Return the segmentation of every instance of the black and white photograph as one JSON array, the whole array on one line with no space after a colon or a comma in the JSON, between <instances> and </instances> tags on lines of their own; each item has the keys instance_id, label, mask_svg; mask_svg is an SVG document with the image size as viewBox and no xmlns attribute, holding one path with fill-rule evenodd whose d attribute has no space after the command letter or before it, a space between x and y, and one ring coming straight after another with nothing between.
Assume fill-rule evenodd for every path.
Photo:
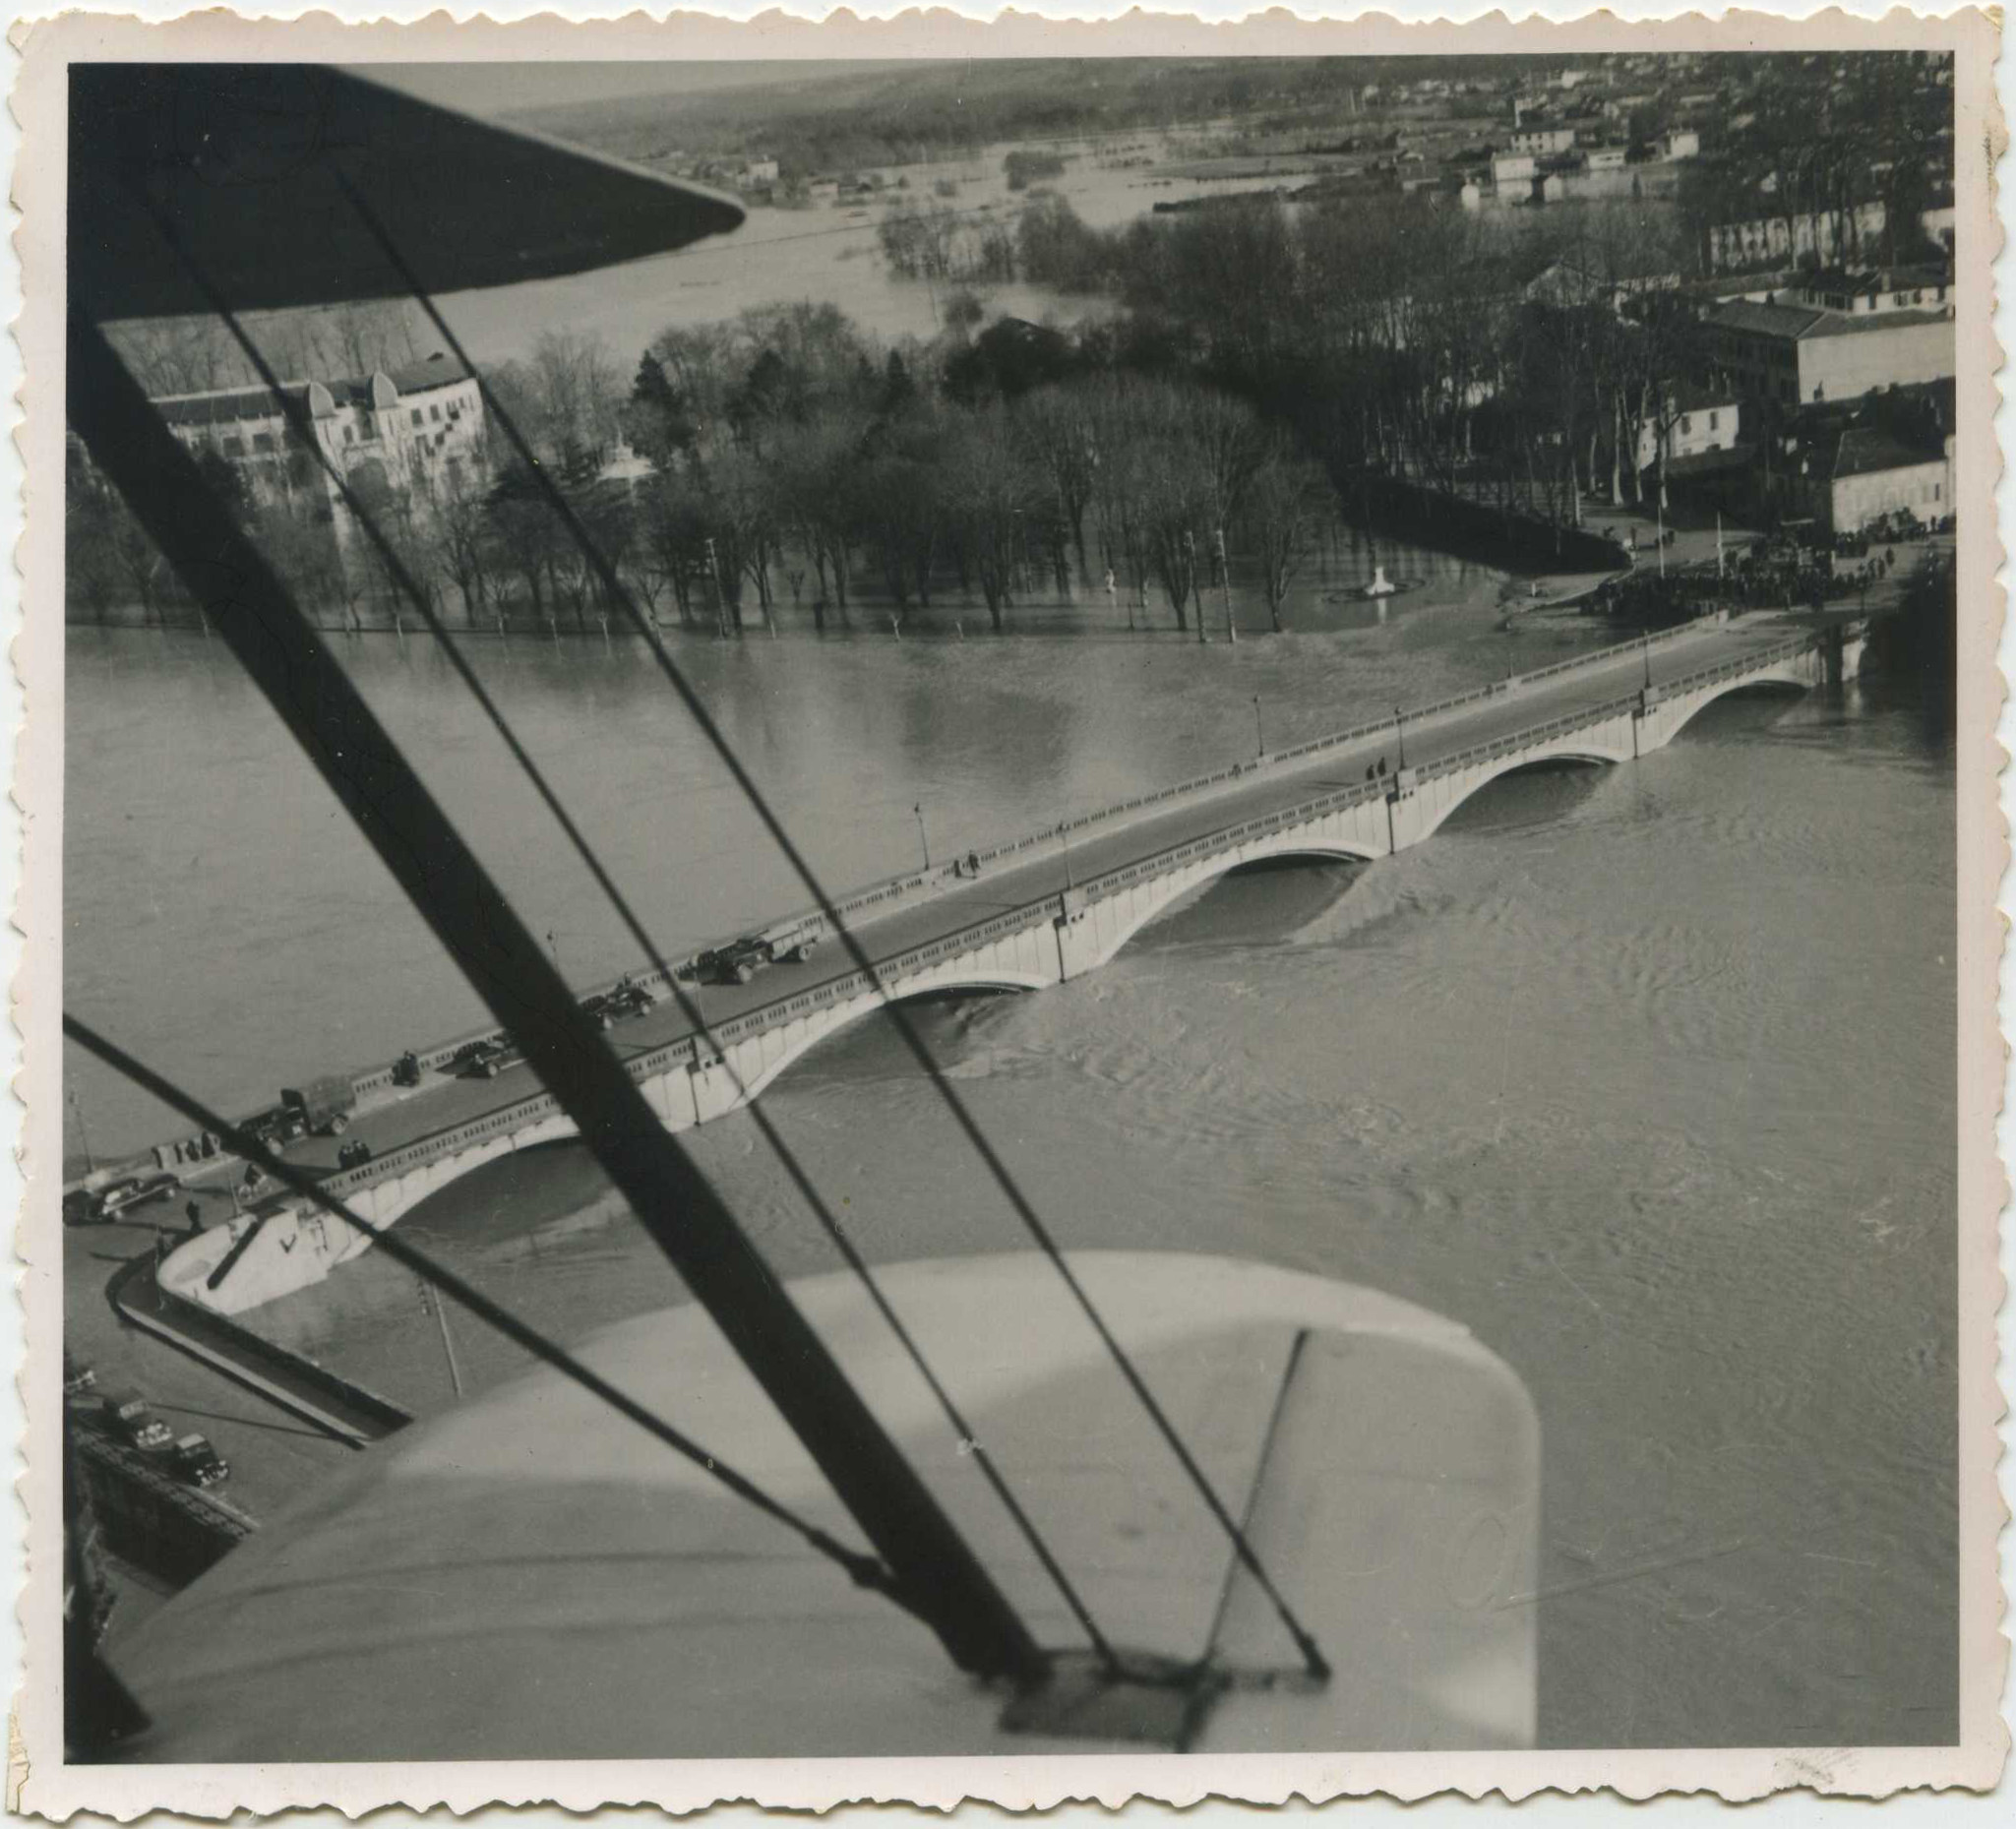
<instances>
[{"instance_id":1,"label":"black and white photograph","mask_svg":"<svg viewBox=\"0 0 2016 1829\"><path fill-rule=\"evenodd\" d=\"M24 754L30 1464L40 1807L483 1800L485 1762L976 1761L958 1795L1014 1799L1022 1764L1093 1756L1162 1797L1218 1754L1271 1755L1217 1791L1277 1798L1321 1755L1358 1754L1351 1790L1608 1782L1721 1791L1993 1783L2001 1761L1993 1549L1995 644L1990 31L1984 20L1735 30L1371 29L1320 47L942 55L866 40L573 36L568 26L243 35L222 17L36 27L23 90L28 495ZM775 1791L713 1776L697 1798L941 1795Z\"/></svg>"}]
</instances>

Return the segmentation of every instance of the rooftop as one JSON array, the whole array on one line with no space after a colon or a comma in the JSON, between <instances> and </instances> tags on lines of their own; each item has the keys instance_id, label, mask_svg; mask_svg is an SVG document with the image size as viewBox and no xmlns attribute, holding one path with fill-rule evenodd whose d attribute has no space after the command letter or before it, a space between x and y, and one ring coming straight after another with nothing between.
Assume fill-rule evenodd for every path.
<instances>
[{"instance_id":1,"label":"rooftop","mask_svg":"<svg viewBox=\"0 0 2016 1829\"><path fill-rule=\"evenodd\" d=\"M1722 304L1706 314L1705 322L1714 327L1792 339L1883 333L1933 322L1950 322L1951 313L1943 308L1910 309L1857 316L1809 306L1739 300Z\"/></svg>"},{"instance_id":2,"label":"rooftop","mask_svg":"<svg viewBox=\"0 0 2016 1829\"><path fill-rule=\"evenodd\" d=\"M277 393L263 387L158 397L154 402L164 420L171 425L218 425L281 417L286 409L282 396L305 403L311 384L304 382L288 382Z\"/></svg>"}]
</instances>

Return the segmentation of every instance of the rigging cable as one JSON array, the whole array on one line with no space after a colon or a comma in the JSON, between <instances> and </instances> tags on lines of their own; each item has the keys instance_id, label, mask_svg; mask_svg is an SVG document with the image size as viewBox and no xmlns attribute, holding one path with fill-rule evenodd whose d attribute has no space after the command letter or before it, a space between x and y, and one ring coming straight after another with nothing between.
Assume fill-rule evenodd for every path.
<instances>
[{"instance_id":1,"label":"rigging cable","mask_svg":"<svg viewBox=\"0 0 2016 1829\"><path fill-rule=\"evenodd\" d=\"M513 1033L540 1078L644 1227L794 1429L919 1614L962 1670L1031 1685L1046 1679L1048 1661L1011 1606L724 1204L580 1007L576 996L306 618L266 556L219 501L73 291L67 339L70 416L85 445L200 603L215 618L238 659L502 1027Z\"/></svg>"},{"instance_id":2,"label":"rigging cable","mask_svg":"<svg viewBox=\"0 0 2016 1829\"><path fill-rule=\"evenodd\" d=\"M452 664L645 956L662 975L680 1010L710 1045L713 1039L696 1003L681 989L677 976L592 846L467 660L430 599L312 430L304 405L289 396L241 321L179 246L175 250L275 398L297 439L314 453L370 539L389 575L442 644ZM1109 1673L1119 1674L1120 1659L1058 1558L887 1298L872 1270L766 1112L753 1099L747 1108L783 1168L927 1384L941 1410L1062 1597Z\"/></svg>"},{"instance_id":3,"label":"rigging cable","mask_svg":"<svg viewBox=\"0 0 2016 1829\"><path fill-rule=\"evenodd\" d=\"M596 577L605 596L622 610L649 650L655 663L746 796L761 822L861 971L886 996L880 975L756 781L621 579L492 390L404 256L346 174L336 168L336 181L424 314L471 377L512 446ZM1025 1228L1059 1275L1144 1411L1292 1638L1312 1676L1321 1678L1331 1674L1327 1660L1273 1580L1192 1452L1071 1269L1055 1239L959 1095L939 1069L915 1025L891 998L886 1010L903 1041Z\"/></svg>"},{"instance_id":4,"label":"rigging cable","mask_svg":"<svg viewBox=\"0 0 2016 1829\"><path fill-rule=\"evenodd\" d=\"M778 1500L718 1457L601 1376L590 1368L392 1230L365 1220L343 1201L319 1189L314 1179L66 1010L63 1017L63 1033L95 1058L204 1130L214 1133L235 1152L297 1194L339 1217L387 1254L450 1296L512 1342L607 1404L703 1470L736 1495L795 1533L812 1548L839 1564L857 1584L906 1605L899 1586L883 1560L848 1547Z\"/></svg>"}]
</instances>

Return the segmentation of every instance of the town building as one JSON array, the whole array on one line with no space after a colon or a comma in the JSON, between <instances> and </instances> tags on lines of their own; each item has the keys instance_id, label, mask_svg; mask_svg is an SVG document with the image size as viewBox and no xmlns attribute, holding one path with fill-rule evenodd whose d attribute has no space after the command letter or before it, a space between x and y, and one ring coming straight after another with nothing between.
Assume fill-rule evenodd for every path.
<instances>
[{"instance_id":1,"label":"town building","mask_svg":"<svg viewBox=\"0 0 2016 1829\"><path fill-rule=\"evenodd\" d=\"M1952 514L1952 457L1935 446L1906 440L1884 425L1856 422L1829 428L1803 453L1791 492L1794 503L1828 535L1857 534L1888 517L1904 512L1926 525Z\"/></svg>"},{"instance_id":2,"label":"town building","mask_svg":"<svg viewBox=\"0 0 2016 1829\"><path fill-rule=\"evenodd\" d=\"M1849 209L1771 215L1714 225L1706 231L1707 271L1717 273L1768 265L1780 268L1813 265L1831 267L1854 257L1855 250L1879 245L1888 218L1883 203L1874 200Z\"/></svg>"},{"instance_id":3,"label":"town building","mask_svg":"<svg viewBox=\"0 0 2016 1829\"><path fill-rule=\"evenodd\" d=\"M1622 143L1595 144L1582 150L1581 158L1584 169L1591 172L1622 170L1626 165L1627 149Z\"/></svg>"},{"instance_id":4,"label":"town building","mask_svg":"<svg viewBox=\"0 0 2016 1829\"><path fill-rule=\"evenodd\" d=\"M1490 162L1494 184L1500 186L1528 184L1537 174L1537 160L1533 154L1527 152L1496 153Z\"/></svg>"},{"instance_id":5,"label":"town building","mask_svg":"<svg viewBox=\"0 0 2016 1829\"><path fill-rule=\"evenodd\" d=\"M1576 129L1570 124L1559 124L1544 121L1515 124L1509 136L1510 149L1515 153L1527 153L1536 157L1567 152L1574 147Z\"/></svg>"},{"instance_id":6,"label":"town building","mask_svg":"<svg viewBox=\"0 0 2016 1829\"><path fill-rule=\"evenodd\" d=\"M194 454L212 453L231 465L257 505L302 507L337 520L339 538L347 537L349 518L330 466L368 501L387 492L423 514L433 502L487 480L484 406L474 374L452 358L438 354L429 360L349 380L287 382L277 394L263 387L161 396L153 401L172 434ZM289 425L290 409L304 409L325 464L297 442Z\"/></svg>"},{"instance_id":7,"label":"town building","mask_svg":"<svg viewBox=\"0 0 2016 1829\"><path fill-rule=\"evenodd\" d=\"M1700 151L1699 133L1693 130L1676 129L1663 137L1659 144L1662 156L1669 161L1688 159L1698 157Z\"/></svg>"},{"instance_id":8,"label":"town building","mask_svg":"<svg viewBox=\"0 0 2016 1829\"><path fill-rule=\"evenodd\" d=\"M1668 466L1711 453L1735 452L1740 444L1741 404L1735 390L1688 387L1669 391L1660 414L1649 417L1640 429L1635 457L1640 471L1651 469L1658 463L1662 429Z\"/></svg>"},{"instance_id":9,"label":"town building","mask_svg":"<svg viewBox=\"0 0 2016 1829\"><path fill-rule=\"evenodd\" d=\"M1937 381L1955 375L1955 334L1951 305L1852 314L1809 305L1738 301L1717 306L1704 316L1713 359L1720 373L1745 398L1787 406L1853 399L1876 390Z\"/></svg>"},{"instance_id":10,"label":"town building","mask_svg":"<svg viewBox=\"0 0 2016 1829\"><path fill-rule=\"evenodd\" d=\"M1951 278L1944 270L1925 267L1910 267L1887 270L1850 272L1836 269L1802 274L1779 296L1779 302L1805 305L1856 316L1947 305Z\"/></svg>"}]
</instances>

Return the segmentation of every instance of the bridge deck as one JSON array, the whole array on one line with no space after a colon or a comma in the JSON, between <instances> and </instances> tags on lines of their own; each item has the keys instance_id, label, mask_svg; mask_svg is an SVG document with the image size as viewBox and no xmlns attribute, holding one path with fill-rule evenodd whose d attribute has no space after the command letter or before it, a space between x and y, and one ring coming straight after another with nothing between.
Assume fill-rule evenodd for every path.
<instances>
[{"instance_id":1,"label":"bridge deck","mask_svg":"<svg viewBox=\"0 0 2016 1829\"><path fill-rule=\"evenodd\" d=\"M1132 864L1190 840L1313 800L1339 787L1363 785L1368 766L1399 764L1400 746L1391 723L1374 733L1129 818L1098 823L1063 842L1049 843L988 869L978 880L849 923L871 962L879 963L991 918L1053 901L1068 885ZM1405 760L1413 769L1635 694L1647 679L1664 686L1781 643L1797 632L1781 620L1756 617L1732 625L1695 627L1659 641L1524 678L1513 691L1405 720ZM378 1158L537 1094L540 1089L530 1069L520 1065L490 1080L428 1073L419 1085L357 1113L348 1135L368 1142ZM829 938L806 963L765 966L748 986L706 984L697 990L703 1014L710 1028L846 975L855 969L843 946ZM669 998L650 1011L608 1032L611 1045L627 1060L692 1036L693 1026ZM335 1141L311 1137L290 1148L289 1158L316 1170L335 1170ZM207 1223L229 1198L214 1186L194 1190Z\"/></svg>"}]
</instances>

